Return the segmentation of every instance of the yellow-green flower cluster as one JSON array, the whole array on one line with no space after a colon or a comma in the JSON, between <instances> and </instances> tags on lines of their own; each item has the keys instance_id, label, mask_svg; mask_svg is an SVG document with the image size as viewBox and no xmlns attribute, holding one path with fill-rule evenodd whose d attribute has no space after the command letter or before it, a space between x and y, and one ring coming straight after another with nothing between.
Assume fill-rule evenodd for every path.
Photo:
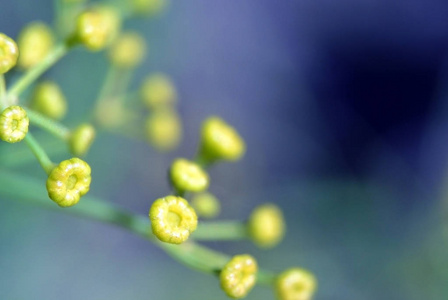
<instances>
[{"instance_id":1,"label":"yellow-green flower cluster","mask_svg":"<svg viewBox=\"0 0 448 300\"><path fill-rule=\"evenodd\" d=\"M90 147L94 140L95 136L95 128L90 124L84 123L77 127L72 133L69 140L69 144L70 150L73 155L80 156L84 156L90 148Z\"/></svg>"},{"instance_id":2,"label":"yellow-green flower cluster","mask_svg":"<svg viewBox=\"0 0 448 300\"><path fill-rule=\"evenodd\" d=\"M47 191L50 199L57 203L60 207L69 207L78 203L81 197L89 191L91 180L91 168L86 162L78 158L71 158L71 159L63 161L51 171L48 177L46 185Z\"/></svg>"},{"instance_id":3,"label":"yellow-green flower cluster","mask_svg":"<svg viewBox=\"0 0 448 300\"><path fill-rule=\"evenodd\" d=\"M19 55L19 50L17 45L14 40L2 33L0 33L0 74L3 74L7 72L16 65Z\"/></svg>"},{"instance_id":4,"label":"yellow-green flower cluster","mask_svg":"<svg viewBox=\"0 0 448 300\"><path fill-rule=\"evenodd\" d=\"M280 209L276 205L272 204L265 204L257 207L251 214L248 221L248 225L249 233L252 239L255 244L261 247L266 248L272 247L278 244L282 239L284 235L285 229L285 225L283 215Z\"/></svg>"},{"instance_id":5,"label":"yellow-green flower cluster","mask_svg":"<svg viewBox=\"0 0 448 300\"><path fill-rule=\"evenodd\" d=\"M220 211L220 203L217 197L212 194L208 192L200 192L202 193L197 193L192 197L191 203L199 217L207 218L208 219L216 217Z\"/></svg>"},{"instance_id":6,"label":"yellow-green flower cluster","mask_svg":"<svg viewBox=\"0 0 448 300\"><path fill-rule=\"evenodd\" d=\"M220 273L220 279L221 287L229 297L237 299L245 297L252 289L256 282L256 276L258 268L256 260L251 256L247 254L234 256L223 268Z\"/></svg>"},{"instance_id":7,"label":"yellow-green flower cluster","mask_svg":"<svg viewBox=\"0 0 448 300\"><path fill-rule=\"evenodd\" d=\"M182 132L181 122L176 110L175 105L177 101L177 93L172 81L165 75L158 72L147 77L143 82L140 92L143 102L149 110L149 114L147 118L145 128L148 141L153 147L162 152L170 151L177 147L180 141Z\"/></svg>"},{"instance_id":8,"label":"yellow-green flower cluster","mask_svg":"<svg viewBox=\"0 0 448 300\"><path fill-rule=\"evenodd\" d=\"M152 231L157 238L163 242L175 244L180 244L186 241L191 233L195 231L197 227L197 216L194 210L184 198L175 196L168 196L156 200L152 205L149 212L149 217L151 221Z\"/></svg>"},{"instance_id":9,"label":"yellow-green flower cluster","mask_svg":"<svg viewBox=\"0 0 448 300\"><path fill-rule=\"evenodd\" d=\"M159 13L166 7L168 0L130 0L132 6L135 13L137 14L150 15L154 15Z\"/></svg>"},{"instance_id":10,"label":"yellow-green flower cluster","mask_svg":"<svg viewBox=\"0 0 448 300\"><path fill-rule=\"evenodd\" d=\"M49 26L42 22L32 22L23 28L19 35L18 42L18 46L20 51L20 55L18 60L18 64L22 69L27 69L32 67L44 59L48 54L52 48L54 44L54 40L52 31Z\"/></svg>"},{"instance_id":11,"label":"yellow-green flower cluster","mask_svg":"<svg viewBox=\"0 0 448 300\"><path fill-rule=\"evenodd\" d=\"M38 84L35 88L33 92L30 104L31 108L44 115L56 120L60 120L65 116L67 109L67 102L63 93L59 87L55 82L51 81L45 81Z\"/></svg>"},{"instance_id":12,"label":"yellow-green flower cluster","mask_svg":"<svg viewBox=\"0 0 448 300\"><path fill-rule=\"evenodd\" d=\"M218 117L214 116L205 120L202 125L200 153L201 157L208 162L212 162L220 159L234 161L238 160L245 154L245 143L236 130Z\"/></svg>"},{"instance_id":13,"label":"yellow-green flower cluster","mask_svg":"<svg viewBox=\"0 0 448 300\"><path fill-rule=\"evenodd\" d=\"M111 43L117 35L120 29L121 24L120 15L114 8L106 6L95 6L85 11L79 15L76 21L76 26L74 40L84 45L88 49L92 51L98 51L103 49Z\"/></svg>"},{"instance_id":14,"label":"yellow-green flower cluster","mask_svg":"<svg viewBox=\"0 0 448 300\"><path fill-rule=\"evenodd\" d=\"M144 39L141 35L136 32L130 32L125 32L119 35L118 37L111 46L109 52L109 58L111 63L122 69L131 69L135 67L142 62L145 56L146 52L146 44Z\"/></svg>"},{"instance_id":15,"label":"yellow-green flower cluster","mask_svg":"<svg viewBox=\"0 0 448 300\"><path fill-rule=\"evenodd\" d=\"M208 188L209 182L209 178L207 173L197 164L188 160L181 158L174 160L171 166L170 171L170 176L171 182L177 191L182 192L188 191L195 192L199 192L204 190Z\"/></svg>"},{"instance_id":16,"label":"yellow-green flower cluster","mask_svg":"<svg viewBox=\"0 0 448 300\"><path fill-rule=\"evenodd\" d=\"M11 143L15 143L20 141L24 139L28 131L29 123L29 119L25 111L22 107L18 106L8 106L0 115L0 138L4 141Z\"/></svg>"},{"instance_id":17,"label":"yellow-green flower cluster","mask_svg":"<svg viewBox=\"0 0 448 300\"><path fill-rule=\"evenodd\" d=\"M275 288L277 296L279 300L311 300L316 289L317 283L314 275L307 271L303 269L297 268L292 268L285 271L278 276L275 283Z\"/></svg>"}]
</instances>

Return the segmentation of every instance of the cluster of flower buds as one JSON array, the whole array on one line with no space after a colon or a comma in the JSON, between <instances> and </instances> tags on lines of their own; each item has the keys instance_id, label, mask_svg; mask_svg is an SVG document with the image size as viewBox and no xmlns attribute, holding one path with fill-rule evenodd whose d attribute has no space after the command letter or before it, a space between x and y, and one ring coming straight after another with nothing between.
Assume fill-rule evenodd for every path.
<instances>
[{"instance_id":1,"label":"cluster of flower buds","mask_svg":"<svg viewBox=\"0 0 448 300\"><path fill-rule=\"evenodd\" d=\"M177 93L173 83L166 74L156 73L145 78L142 84L140 91L142 101L149 110L149 114L146 120L145 127L147 139L152 146L159 151L164 152L170 151L176 148L179 144L181 138L182 132L180 117L176 111L175 106L177 102Z\"/></svg>"}]
</instances>

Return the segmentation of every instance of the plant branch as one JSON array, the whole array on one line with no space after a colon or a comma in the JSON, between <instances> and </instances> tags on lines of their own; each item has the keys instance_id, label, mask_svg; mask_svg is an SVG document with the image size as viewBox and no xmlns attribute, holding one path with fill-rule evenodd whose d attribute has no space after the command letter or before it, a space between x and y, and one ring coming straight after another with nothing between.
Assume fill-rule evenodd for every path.
<instances>
[{"instance_id":1,"label":"plant branch","mask_svg":"<svg viewBox=\"0 0 448 300\"><path fill-rule=\"evenodd\" d=\"M54 47L52 51L40 62L29 70L17 81L14 84L8 92L9 96L13 97L17 97L30 85L46 71L52 66L61 58L67 53L70 48L66 43L60 43Z\"/></svg>"},{"instance_id":2,"label":"plant branch","mask_svg":"<svg viewBox=\"0 0 448 300\"><path fill-rule=\"evenodd\" d=\"M46 173L49 174L53 168L54 166L53 162L50 159L45 151L35 139L29 131L25 136L24 140L26 143L38 160L40 164Z\"/></svg>"},{"instance_id":3,"label":"plant branch","mask_svg":"<svg viewBox=\"0 0 448 300\"><path fill-rule=\"evenodd\" d=\"M26 109L26 111L31 123L38 126L52 134L57 137L65 141L69 140L70 134L70 130L66 127L59 123L45 116L30 109Z\"/></svg>"},{"instance_id":4,"label":"plant branch","mask_svg":"<svg viewBox=\"0 0 448 300\"><path fill-rule=\"evenodd\" d=\"M0 170L0 194L9 198L22 201L48 209L61 211L70 214L87 219L115 225L125 229L146 239L151 241L156 245L164 250L171 256L183 264L193 269L214 275L218 275L223 266L231 259L231 257L198 244L190 241L180 245L169 244L161 242L152 234L150 222L147 217L133 214L113 205L90 196L86 196L75 206L68 208L60 208L47 198L44 185L32 179L3 170ZM257 283L263 285L272 285L275 275L271 272L263 270L259 270Z\"/></svg>"}]
</instances>

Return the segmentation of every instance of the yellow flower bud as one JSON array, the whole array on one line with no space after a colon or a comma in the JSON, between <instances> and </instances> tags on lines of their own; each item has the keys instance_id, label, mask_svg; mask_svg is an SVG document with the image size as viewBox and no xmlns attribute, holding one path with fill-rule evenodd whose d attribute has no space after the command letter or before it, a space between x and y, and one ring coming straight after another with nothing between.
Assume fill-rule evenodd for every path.
<instances>
[{"instance_id":1,"label":"yellow flower bud","mask_svg":"<svg viewBox=\"0 0 448 300\"><path fill-rule=\"evenodd\" d=\"M48 177L46 185L47 191L50 199L57 203L60 207L67 207L72 206L79 202L81 196L85 195L90 190L91 176L91 168L86 162L78 158L71 158L71 159L63 161L51 171Z\"/></svg>"},{"instance_id":2,"label":"yellow flower bud","mask_svg":"<svg viewBox=\"0 0 448 300\"><path fill-rule=\"evenodd\" d=\"M156 73L145 78L142 85L141 89L141 93L143 101L150 109L155 109L160 107L164 107L173 105L177 100L177 93L175 88L173 84L169 78L165 75L160 73Z\"/></svg>"},{"instance_id":3,"label":"yellow flower bud","mask_svg":"<svg viewBox=\"0 0 448 300\"><path fill-rule=\"evenodd\" d=\"M140 64L144 57L146 52L146 45L145 41L141 35L135 32L127 32L118 37L115 41L111 46L109 54L109 57L112 63L119 67L124 68L132 68Z\"/></svg>"},{"instance_id":4,"label":"yellow flower bud","mask_svg":"<svg viewBox=\"0 0 448 300\"><path fill-rule=\"evenodd\" d=\"M18 61L18 65L22 68L27 69L35 65L45 58L52 48L54 44L53 34L52 33L51 28L42 22L32 22L22 29L19 35L18 42L18 46L20 51L20 55Z\"/></svg>"},{"instance_id":5,"label":"yellow flower bud","mask_svg":"<svg viewBox=\"0 0 448 300\"><path fill-rule=\"evenodd\" d=\"M166 0L132 0L132 4L135 12L138 14L154 15L161 12L166 6L168 1Z\"/></svg>"},{"instance_id":6,"label":"yellow flower bud","mask_svg":"<svg viewBox=\"0 0 448 300\"><path fill-rule=\"evenodd\" d=\"M185 159L180 158L175 160L171 166L170 171L170 176L171 182L176 189L181 192L186 191L199 192L204 190L208 188L209 183L209 179L208 175L199 165L195 163Z\"/></svg>"},{"instance_id":7,"label":"yellow flower bud","mask_svg":"<svg viewBox=\"0 0 448 300\"><path fill-rule=\"evenodd\" d=\"M257 263L255 259L251 256L247 254L241 255L236 255L225 265L220 274L220 279L221 287L226 293L229 297L237 299L238 298L244 298L250 291L256 283Z\"/></svg>"},{"instance_id":8,"label":"yellow flower bud","mask_svg":"<svg viewBox=\"0 0 448 300\"><path fill-rule=\"evenodd\" d=\"M166 152L175 149L178 145L181 138L182 130L179 117L176 113L170 110L158 110L151 113L148 117L145 124L146 134L148 140L150 144L158 150L162 152Z\"/></svg>"},{"instance_id":9,"label":"yellow flower bud","mask_svg":"<svg viewBox=\"0 0 448 300\"><path fill-rule=\"evenodd\" d=\"M19 51L17 46L14 40L2 33L0 33L0 74L3 74L7 72L16 65L19 54Z\"/></svg>"},{"instance_id":10,"label":"yellow flower bud","mask_svg":"<svg viewBox=\"0 0 448 300\"><path fill-rule=\"evenodd\" d=\"M46 81L38 84L33 91L30 105L32 109L33 109L50 118L58 120L62 119L65 115L67 110L67 102L64 95L59 87L55 82L50 81Z\"/></svg>"},{"instance_id":11,"label":"yellow flower bud","mask_svg":"<svg viewBox=\"0 0 448 300\"><path fill-rule=\"evenodd\" d=\"M80 14L77 19L75 33L77 40L90 50L95 51L101 50L110 44L114 39L118 33L121 25L120 15L112 8L104 6L96 6Z\"/></svg>"},{"instance_id":12,"label":"yellow flower bud","mask_svg":"<svg viewBox=\"0 0 448 300\"><path fill-rule=\"evenodd\" d=\"M189 235L197 229L197 216L193 208L188 203L186 200L180 197L172 196L168 196L156 200L152 205L149 212L149 217L151 221L152 230L155 236L161 241L174 244L180 244L188 239Z\"/></svg>"},{"instance_id":13,"label":"yellow flower bud","mask_svg":"<svg viewBox=\"0 0 448 300\"><path fill-rule=\"evenodd\" d=\"M251 214L249 218L248 225L249 233L254 243L260 247L267 248L272 247L278 244L282 239L284 235L285 229L285 225L283 215L280 209L276 205L272 204L265 204L257 207Z\"/></svg>"},{"instance_id":14,"label":"yellow flower bud","mask_svg":"<svg viewBox=\"0 0 448 300\"><path fill-rule=\"evenodd\" d=\"M70 137L69 144L70 150L73 155L80 156L84 156L87 152L92 144L95 137L95 130L93 126L89 124L82 124L76 128L73 132Z\"/></svg>"},{"instance_id":15,"label":"yellow flower bud","mask_svg":"<svg viewBox=\"0 0 448 300\"><path fill-rule=\"evenodd\" d=\"M203 193L198 193L194 195L191 201L192 206L194 207L196 212L199 217L208 218L214 218L219 214L220 210L220 203L218 199L212 194L207 192L201 192Z\"/></svg>"},{"instance_id":16,"label":"yellow flower bud","mask_svg":"<svg viewBox=\"0 0 448 300\"><path fill-rule=\"evenodd\" d=\"M303 269L297 268L292 268L285 271L279 275L275 283L275 288L277 296L279 300L311 300L316 289L317 283L315 277L309 272Z\"/></svg>"},{"instance_id":17,"label":"yellow flower bud","mask_svg":"<svg viewBox=\"0 0 448 300\"><path fill-rule=\"evenodd\" d=\"M29 123L29 119L25 111L22 107L18 106L10 106L4 110L0 115L0 138L4 141L11 143L15 143L20 141L25 138L28 131Z\"/></svg>"},{"instance_id":18,"label":"yellow flower bud","mask_svg":"<svg viewBox=\"0 0 448 300\"><path fill-rule=\"evenodd\" d=\"M221 119L214 116L205 120L202 125L200 155L208 161L213 161L219 159L223 159L233 161L239 160L245 154L245 144L243 140L235 130Z\"/></svg>"}]
</instances>

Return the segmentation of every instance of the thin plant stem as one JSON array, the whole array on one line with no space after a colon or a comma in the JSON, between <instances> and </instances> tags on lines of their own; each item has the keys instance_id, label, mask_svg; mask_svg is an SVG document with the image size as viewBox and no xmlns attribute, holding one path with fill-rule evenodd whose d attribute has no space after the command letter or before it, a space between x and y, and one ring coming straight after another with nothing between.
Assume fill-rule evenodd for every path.
<instances>
[{"instance_id":1,"label":"thin plant stem","mask_svg":"<svg viewBox=\"0 0 448 300\"><path fill-rule=\"evenodd\" d=\"M218 275L223 266L232 258L227 255L190 241L180 245L167 244L160 241L152 234L150 221L148 217L130 213L112 204L90 196L86 196L75 206L68 208L60 208L46 197L45 186L33 179L29 178L0 169L0 194L8 199L18 200L48 209L66 213L83 218L105 223L112 224L127 230L152 242L165 251L176 260L193 269L213 275ZM275 273L261 269L258 272L258 277L257 284L271 286L275 277Z\"/></svg>"},{"instance_id":2,"label":"thin plant stem","mask_svg":"<svg viewBox=\"0 0 448 300\"><path fill-rule=\"evenodd\" d=\"M25 137L24 140L26 143L38 160L40 164L46 173L49 174L52 170L54 168L54 164L53 163L50 159L45 151L40 145L30 132L28 132Z\"/></svg>"},{"instance_id":3,"label":"thin plant stem","mask_svg":"<svg viewBox=\"0 0 448 300\"><path fill-rule=\"evenodd\" d=\"M9 89L8 94L13 97L17 97L30 85L46 71L52 66L67 53L70 48L67 43L61 43L56 45L53 49L43 60L33 67L14 83L12 87Z\"/></svg>"},{"instance_id":4,"label":"thin plant stem","mask_svg":"<svg viewBox=\"0 0 448 300\"><path fill-rule=\"evenodd\" d=\"M6 94L6 86L5 79L3 74L0 74L0 111L2 111L8 106Z\"/></svg>"},{"instance_id":5,"label":"thin plant stem","mask_svg":"<svg viewBox=\"0 0 448 300\"><path fill-rule=\"evenodd\" d=\"M197 240L239 240L248 239L248 234L246 224L242 222L234 221L216 221L214 222L202 222L198 224L197 230L193 233L192 237Z\"/></svg>"},{"instance_id":6,"label":"thin plant stem","mask_svg":"<svg viewBox=\"0 0 448 300\"><path fill-rule=\"evenodd\" d=\"M32 124L38 126L52 134L57 137L65 141L69 140L70 134L71 134L69 129L61 124L45 116L30 109L26 109L27 114Z\"/></svg>"}]
</instances>

